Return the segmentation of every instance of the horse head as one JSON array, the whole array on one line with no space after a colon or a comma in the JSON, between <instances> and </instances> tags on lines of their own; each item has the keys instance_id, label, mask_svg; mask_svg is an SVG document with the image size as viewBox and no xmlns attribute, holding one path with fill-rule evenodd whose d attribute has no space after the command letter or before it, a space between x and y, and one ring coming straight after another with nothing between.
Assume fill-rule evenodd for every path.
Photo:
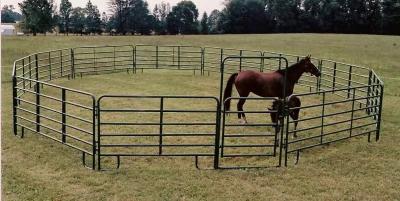
<instances>
[{"instance_id":1,"label":"horse head","mask_svg":"<svg viewBox=\"0 0 400 201\"><path fill-rule=\"evenodd\" d=\"M301 60L300 62L304 68L304 72L310 73L311 74L317 77L318 77L322 74L321 73L318 69L311 61L311 55L308 55L308 56Z\"/></svg>"}]
</instances>

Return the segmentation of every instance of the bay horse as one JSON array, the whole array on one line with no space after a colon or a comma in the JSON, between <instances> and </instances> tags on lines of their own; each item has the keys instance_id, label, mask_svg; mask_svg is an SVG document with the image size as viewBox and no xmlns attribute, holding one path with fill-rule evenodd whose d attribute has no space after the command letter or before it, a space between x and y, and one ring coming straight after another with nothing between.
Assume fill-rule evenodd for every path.
<instances>
[{"instance_id":1,"label":"bay horse","mask_svg":"<svg viewBox=\"0 0 400 201\"><path fill-rule=\"evenodd\" d=\"M299 115L301 104L301 100L295 95L293 94L286 98L286 102L288 106L289 110L289 116L294 120L294 129L297 130ZM273 123L277 123L280 119L279 114L282 114L284 108L283 107L283 100L281 99L277 99L273 101L272 106L272 107L267 109L272 110L276 111L277 112L270 113L271 120ZM274 126L277 134L280 130L280 127L278 126ZM296 139L297 137L296 130L293 135Z\"/></svg>"},{"instance_id":2,"label":"bay horse","mask_svg":"<svg viewBox=\"0 0 400 201\"><path fill-rule=\"evenodd\" d=\"M237 73L232 74L229 78L225 89L223 98L225 111L230 111L230 100L225 100L232 96L232 90L234 84L240 96L241 97L248 97L251 92L259 96L264 97L277 97L281 99L291 95L294 89L294 86L298 81L304 72L309 73L317 77L321 75L320 71L316 67L311 61L311 54L298 62L292 65L286 69L283 69L268 73L265 73L248 70ZM240 121L242 116L244 121L243 123L247 123L246 117L243 111L243 106L247 99L240 99L237 104L238 114L238 118ZM283 92L285 77L285 73L287 74L286 85L286 93ZM285 93L285 97L283 97Z\"/></svg>"}]
</instances>

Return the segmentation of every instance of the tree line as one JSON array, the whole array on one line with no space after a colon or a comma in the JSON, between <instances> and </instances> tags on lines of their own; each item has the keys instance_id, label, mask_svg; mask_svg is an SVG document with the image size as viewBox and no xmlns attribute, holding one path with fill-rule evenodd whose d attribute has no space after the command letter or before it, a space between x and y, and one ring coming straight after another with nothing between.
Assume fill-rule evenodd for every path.
<instances>
[{"instance_id":1,"label":"tree line","mask_svg":"<svg viewBox=\"0 0 400 201\"><path fill-rule=\"evenodd\" d=\"M59 33L92 34L100 34L104 32L117 35L136 34L146 35L153 34L236 34L259 33L300 33L304 32L329 33L400 34L400 0L225 0L224 7L221 11L215 10L209 14L203 13L199 19L199 10L192 1L184 0L173 6L164 2L157 4L151 12L146 0L109 0L109 14L99 12L98 8L89 0L85 8L73 7L69 0L62 0L58 10L54 4L53 0L25 0L19 4L22 12L22 25L25 31L33 34L51 32L56 28ZM3 9L10 16L8 6L2 8L2 22L3 20Z\"/></svg>"}]
</instances>

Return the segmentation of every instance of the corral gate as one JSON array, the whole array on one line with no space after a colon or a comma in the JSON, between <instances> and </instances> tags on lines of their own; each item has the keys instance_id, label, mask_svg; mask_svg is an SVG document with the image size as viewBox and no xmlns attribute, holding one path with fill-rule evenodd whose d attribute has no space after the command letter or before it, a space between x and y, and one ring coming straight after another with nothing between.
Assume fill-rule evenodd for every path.
<instances>
[{"instance_id":1,"label":"corral gate","mask_svg":"<svg viewBox=\"0 0 400 201\"><path fill-rule=\"evenodd\" d=\"M214 97L190 96L101 96L98 101L98 134L97 139L98 155L98 169L101 169L101 157L117 157L118 168L121 156L191 156L195 157L196 167L198 167L198 157L214 157L214 168L218 168L219 146L220 114L219 100ZM181 116L185 116L186 122L181 122L175 120L177 115Z\"/></svg>"},{"instance_id":2,"label":"corral gate","mask_svg":"<svg viewBox=\"0 0 400 201\"><path fill-rule=\"evenodd\" d=\"M245 124L237 122L237 116L240 112L236 110L227 111L224 107L222 121L220 153L221 159L238 159L240 160L236 160L234 165L225 165L224 160L222 160L220 168L253 168L279 166L281 166L283 141L283 114L276 110L266 109L262 110L252 109L242 111L251 115L247 116L252 120ZM249 101L264 106L271 105L271 102L275 100L274 98L257 98L249 97L245 98L233 97L225 100L225 101L246 100L249 105ZM275 158L267 165L260 166L258 160L257 164L249 164L248 161L240 159L253 158L255 157L261 157L258 159L265 160L266 157ZM279 121L275 122L271 122L270 115L277 115ZM278 126L280 131L277 130ZM244 166L243 163L247 163Z\"/></svg>"}]
</instances>

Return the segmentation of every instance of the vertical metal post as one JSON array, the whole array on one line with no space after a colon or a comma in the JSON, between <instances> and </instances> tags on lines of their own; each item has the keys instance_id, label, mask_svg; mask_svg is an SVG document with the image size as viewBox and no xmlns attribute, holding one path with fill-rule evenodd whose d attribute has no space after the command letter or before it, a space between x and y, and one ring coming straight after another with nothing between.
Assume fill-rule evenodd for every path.
<instances>
[{"instance_id":1,"label":"vertical metal post","mask_svg":"<svg viewBox=\"0 0 400 201\"><path fill-rule=\"evenodd\" d=\"M203 76L204 74L203 69L204 71L203 67L204 67L203 61L204 63L204 48L201 48L201 50L200 55L201 53L200 57L201 55L200 70L200 75Z\"/></svg>"},{"instance_id":2,"label":"vertical metal post","mask_svg":"<svg viewBox=\"0 0 400 201\"><path fill-rule=\"evenodd\" d=\"M243 71L242 70L242 56L243 50L240 50L240 59L239 72Z\"/></svg>"},{"instance_id":3,"label":"vertical metal post","mask_svg":"<svg viewBox=\"0 0 400 201\"><path fill-rule=\"evenodd\" d=\"M17 83L17 79L14 74L14 76L12 78L13 90L12 88L13 92L13 127L14 135L17 135L17 91L16 87ZM16 73L15 71L14 73Z\"/></svg>"},{"instance_id":4,"label":"vertical metal post","mask_svg":"<svg viewBox=\"0 0 400 201\"><path fill-rule=\"evenodd\" d=\"M71 56L71 78L74 79L75 79L75 68L74 53L74 49L71 49L71 54L70 52Z\"/></svg>"},{"instance_id":5,"label":"vertical metal post","mask_svg":"<svg viewBox=\"0 0 400 201\"><path fill-rule=\"evenodd\" d=\"M178 69L180 69L180 64L181 66L180 62L181 50L179 45L178 47Z\"/></svg>"},{"instance_id":6,"label":"vertical metal post","mask_svg":"<svg viewBox=\"0 0 400 201\"><path fill-rule=\"evenodd\" d=\"M175 47L173 47L172 54L172 64L175 65Z\"/></svg>"},{"instance_id":7,"label":"vertical metal post","mask_svg":"<svg viewBox=\"0 0 400 201\"><path fill-rule=\"evenodd\" d=\"M51 52L48 53L48 57L49 67L48 65L49 69L49 79L52 80L52 70L51 63L52 65L51 56Z\"/></svg>"},{"instance_id":8,"label":"vertical metal post","mask_svg":"<svg viewBox=\"0 0 400 201\"><path fill-rule=\"evenodd\" d=\"M349 136L352 137L353 123L354 114L355 102L355 93L356 89L354 88L353 87L352 100L352 105L351 114L350 127Z\"/></svg>"},{"instance_id":9,"label":"vertical metal post","mask_svg":"<svg viewBox=\"0 0 400 201\"><path fill-rule=\"evenodd\" d=\"M322 77L323 76L322 69L322 60L319 60L318 63L318 68L321 73L320 77L317 78L317 91L320 91L321 87Z\"/></svg>"},{"instance_id":10,"label":"vertical metal post","mask_svg":"<svg viewBox=\"0 0 400 201\"><path fill-rule=\"evenodd\" d=\"M160 68L159 67L159 48L160 47L156 46L156 69Z\"/></svg>"},{"instance_id":11,"label":"vertical metal post","mask_svg":"<svg viewBox=\"0 0 400 201\"><path fill-rule=\"evenodd\" d=\"M348 86L349 90L348 88L348 97L346 98L350 98L350 89L352 82L352 66L350 66L349 69Z\"/></svg>"},{"instance_id":12,"label":"vertical metal post","mask_svg":"<svg viewBox=\"0 0 400 201\"><path fill-rule=\"evenodd\" d=\"M380 139L381 120L383 103L384 87L383 83L380 83L380 96L379 107L377 123L376 142L377 141Z\"/></svg>"},{"instance_id":13,"label":"vertical metal post","mask_svg":"<svg viewBox=\"0 0 400 201\"><path fill-rule=\"evenodd\" d=\"M161 97L160 100L160 118L159 135L159 155L162 155L163 139L163 116L164 110L163 112L164 108L164 97Z\"/></svg>"},{"instance_id":14,"label":"vertical metal post","mask_svg":"<svg viewBox=\"0 0 400 201\"><path fill-rule=\"evenodd\" d=\"M285 154L285 167L287 167L288 159L289 141L288 143L289 139L289 117L290 116L286 115L282 117L285 118L286 118L286 126L285 133L286 133L284 142ZM290 108L287 108L287 112L284 113L288 113L290 110ZM281 131L282 129L283 131L283 129L285 125L282 125ZM284 119L282 119L282 122L284 122ZM283 141L283 139L280 140ZM279 154L282 155L282 153ZM281 109L280 111L282 111ZM277 136L277 133L276 134Z\"/></svg>"},{"instance_id":15,"label":"vertical metal post","mask_svg":"<svg viewBox=\"0 0 400 201\"><path fill-rule=\"evenodd\" d=\"M93 72L96 72L96 48L93 48ZM115 70L115 50L114 52L114 59L113 57L114 61L113 66ZM82 73L81 76L82 78Z\"/></svg>"},{"instance_id":16,"label":"vertical metal post","mask_svg":"<svg viewBox=\"0 0 400 201\"><path fill-rule=\"evenodd\" d=\"M372 92L371 95L373 96L377 96L377 89L376 91L377 87L376 85L377 83L376 76L374 73L372 82L373 84L372 88ZM375 107L371 108L373 113L375 114L374 117L375 120L377 120L376 113L377 115L377 107L376 103L377 103L376 99L378 98L374 97L370 99L372 99L372 105Z\"/></svg>"},{"instance_id":17,"label":"vertical metal post","mask_svg":"<svg viewBox=\"0 0 400 201\"><path fill-rule=\"evenodd\" d=\"M134 57L133 61L134 59L134 72L136 75L137 69L137 48L135 45L134 49L134 53L133 51L134 54L133 59Z\"/></svg>"},{"instance_id":18,"label":"vertical metal post","mask_svg":"<svg viewBox=\"0 0 400 201\"><path fill-rule=\"evenodd\" d=\"M97 114L96 109L97 109L96 104L96 100L93 96L92 102L93 100L92 107L92 141L92 151L93 155L92 156L92 169L95 170L96 160L96 112ZM98 155L99 157L100 153L100 151ZM100 135L100 133L97 134ZM100 147L99 148L100 150Z\"/></svg>"},{"instance_id":19,"label":"vertical metal post","mask_svg":"<svg viewBox=\"0 0 400 201\"><path fill-rule=\"evenodd\" d=\"M371 84L372 70L369 70L368 84L367 95L366 105L367 109L366 110L367 114L370 115L370 110L371 112L370 108L367 108L370 107L370 100Z\"/></svg>"},{"instance_id":20,"label":"vertical metal post","mask_svg":"<svg viewBox=\"0 0 400 201\"><path fill-rule=\"evenodd\" d=\"M324 89L323 93L322 106L321 122L321 127L320 140L320 144L323 144L324 128L324 121L325 111L325 107L326 93Z\"/></svg>"},{"instance_id":21,"label":"vertical metal post","mask_svg":"<svg viewBox=\"0 0 400 201\"><path fill-rule=\"evenodd\" d=\"M32 88L32 73L31 60L31 56L28 57L29 67L29 76L30 82L29 80L30 84L30 88Z\"/></svg>"},{"instance_id":22,"label":"vertical metal post","mask_svg":"<svg viewBox=\"0 0 400 201\"><path fill-rule=\"evenodd\" d=\"M22 70L23 84L23 89L25 89L25 84L26 86L25 81L25 59L22 59Z\"/></svg>"},{"instance_id":23,"label":"vertical metal post","mask_svg":"<svg viewBox=\"0 0 400 201\"><path fill-rule=\"evenodd\" d=\"M222 112L223 117L222 126L222 134L221 151L221 157L223 157L224 151L224 142L225 124L225 112L224 104L225 100L223 100L223 92L224 74L224 64L225 64L223 60L222 61L223 49L221 49L221 55L220 72L220 90L219 105L220 111L223 110Z\"/></svg>"},{"instance_id":24,"label":"vertical metal post","mask_svg":"<svg viewBox=\"0 0 400 201\"><path fill-rule=\"evenodd\" d=\"M205 48L201 48L201 61L202 59L201 64L201 75L204 76L204 72L205 68L204 70L205 64Z\"/></svg>"},{"instance_id":25,"label":"vertical metal post","mask_svg":"<svg viewBox=\"0 0 400 201\"><path fill-rule=\"evenodd\" d=\"M332 85L332 90L335 90L336 80L337 65L336 61L334 64L333 78ZM331 92L334 93L334 91Z\"/></svg>"},{"instance_id":26,"label":"vertical metal post","mask_svg":"<svg viewBox=\"0 0 400 201\"><path fill-rule=\"evenodd\" d=\"M39 68L38 70L39 66L38 61L38 56L39 55L35 54L35 75L36 81L40 81L39 80ZM37 82L35 83L38 84Z\"/></svg>"},{"instance_id":27,"label":"vertical metal post","mask_svg":"<svg viewBox=\"0 0 400 201\"><path fill-rule=\"evenodd\" d=\"M66 143L66 91L63 87L62 92L62 103L61 101L62 105L62 143Z\"/></svg>"},{"instance_id":28,"label":"vertical metal post","mask_svg":"<svg viewBox=\"0 0 400 201\"><path fill-rule=\"evenodd\" d=\"M221 105L220 107L221 102L217 100L216 117L216 123L215 138L214 155L214 169L218 169L219 167L219 153L220 137L220 133L221 117L220 119L221 111Z\"/></svg>"},{"instance_id":29,"label":"vertical metal post","mask_svg":"<svg viewBox=\"0 0 400 201\"><path fill-rule=\"evenodd\" d=\"M39 82L36 82L35 86L36 98L36 132L40 132L40 86Z\"/></svg>"},{"instance_id":30,"label":"vertical metal post","mask_svg":"<svg viewBox=\"0 0 400 201\"><path fill-rule=\"evenodd\" d=\"M135 72L134 67L135 69L135 60L134 56L135 52L134 54L135 51L134 48L136 47L132 46L132 71L133 75Z\"/></svg>"},{"instance_id":31,"label":"vertical metal post","mask_svg":"<svg viewBox=\"0 0 400 201\"><path fill-rule=\"evenodd\" d=\"M113 67L115 71L116 69L116 48L114 45L113 50Z\"/></svg>"},{"instance_id":32,"label":"vertical metal post","mask_svg":"<svg viewBox=\"0 0 400 201\"><path fill-rule=\"evenodd\" d=\"M100 98L97 103L97 166L98 170L101 170L101 113ZM94 125L95 127L95 123L93 123Z\"/></svg>"},{"instance_id":33,"label":"vertical metal post","mask_svg":"<svg viewBox=\"0 0 400 201\"><path fill-rule=\"evenodd\" d=\"M264 52L261 52L261 61L260 68L260 72L263 72L264 70L265 63Z\"/></svg>"},{"instance_id":34,"label":"vertical metal post","mask_svg":"<svg viewBox=\"0 0 400 201\"><path fill-rule=\"evenodd\" d=\"M280 56L279 61L279 70L281 70L281 64L282 66L281 62L282 64L281 57L282 59L282 54L279 54L279 58Z\"/></svg>"},{"instance_id":35,"label":"vertical metal post","mask_svg":"<svg viewBox=\"0 0 400 201\"><path fill-rule=\"evenodd\" d=\"M220 53L220 63L222 66L223 61L224 49L221 48ZM220 98L221 104L223 104L222 100ZM220 68L220 74L222 72ZM221 87L223 87L222 84Z\"/></svg>"},{"instance_id":36,"label":"vertical metal post","mask_svg":"<svg viewBox=\"0 0 400 201\"><path fill-rule=\"evenodd\" d=\"M63 77L63 57L62 50L59 51L60 55L59 54L60 57L60 76Z\"/></svg>"}]
</instances>

